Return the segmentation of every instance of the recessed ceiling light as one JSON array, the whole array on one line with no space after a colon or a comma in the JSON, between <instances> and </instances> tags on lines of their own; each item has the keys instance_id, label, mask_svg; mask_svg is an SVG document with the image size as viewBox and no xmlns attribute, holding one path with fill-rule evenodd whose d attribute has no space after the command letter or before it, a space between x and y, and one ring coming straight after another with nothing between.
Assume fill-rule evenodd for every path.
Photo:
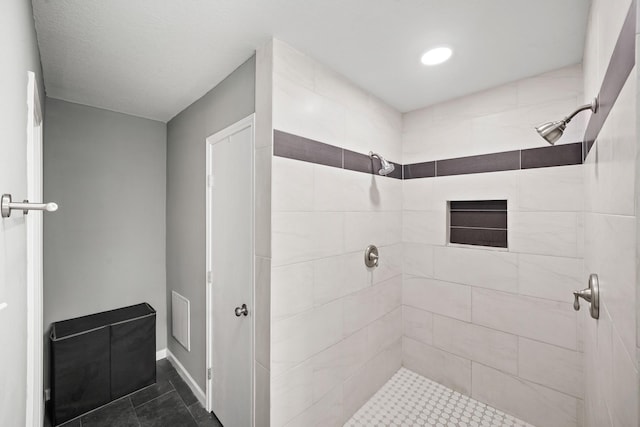
<instances>
[{"instance_id":1,"label":"recessed ceiling light","mask_svg":"<svg viewBox=\"0 0 640 427\"><path fill-rule=\"evenodd\" d=\"M447 47L438 47L428 51L421 56L421 62L425 65L431 66L440 64L446 61L450 58L452 54L452 50Z\"/></svg>"}]
</instances>

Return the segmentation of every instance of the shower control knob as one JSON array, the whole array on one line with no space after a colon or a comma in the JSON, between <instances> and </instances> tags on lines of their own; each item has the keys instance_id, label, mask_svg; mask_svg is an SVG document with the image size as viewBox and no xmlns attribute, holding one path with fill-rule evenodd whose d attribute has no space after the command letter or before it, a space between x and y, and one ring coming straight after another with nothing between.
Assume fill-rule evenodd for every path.
<instances>
[{"instance_id":1,"label":"shower control knob","mask_svg":"<svg viewBox=\"0 0 640 427\"><path fill-rule=\"evenodd\" d=\"M247 316L248 314L248 309L246 305L247 304L242 304L242 306L240 307L236 307L235 310L235 315L238 317L243 316Z\"/></svg>"},{"instance_id":2,"label":"shower control knob","mask_svg":"<svg viewBox=\"0 0 640 427\"><path fill-rule=\"evenodd\" d=\"M379 255L377 247L374 245L369 245L365 250L365 265L370 268L377 267L379 263Z\"/></svg>"},{"instance_id":3,"label":"shower control knob","mask_svg":"<svg viewBox=\"0 0 640 427\"><path fill-rule=\"evenodd\" d=\"M590 304L589 309L591 316L595 319L599 319L599 280L597 274L591 274L589 278L589 284L588 288L581 290L573 292L574 298L573 308L577 311L580 309L580 303L579 298L583 299Z\"/></svg>"}]
</instances>

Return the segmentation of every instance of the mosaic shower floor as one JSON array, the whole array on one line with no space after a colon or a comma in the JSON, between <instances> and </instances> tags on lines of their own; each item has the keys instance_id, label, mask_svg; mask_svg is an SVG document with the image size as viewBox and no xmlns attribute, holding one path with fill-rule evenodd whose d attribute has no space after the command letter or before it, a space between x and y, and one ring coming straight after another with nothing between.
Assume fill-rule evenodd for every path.
<instances>
[{"instance_id":1,"label":"mosaic shower floor","mask_svg":"<svg viewBox=\"0 0 640 427\"><path fill-rule=\"evenodd\" d=\"M345 425L345 427L400 426L473 427L533 427L532 425L500 411L490 406L463 395L402 367Z\"/></svg>"}]
</instances>

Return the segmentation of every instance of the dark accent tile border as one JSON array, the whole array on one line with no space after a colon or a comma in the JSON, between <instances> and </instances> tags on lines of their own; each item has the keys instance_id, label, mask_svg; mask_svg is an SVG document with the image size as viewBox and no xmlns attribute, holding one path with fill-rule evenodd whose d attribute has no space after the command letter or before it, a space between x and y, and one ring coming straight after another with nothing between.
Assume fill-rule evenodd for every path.
<instances>
[{"instance_id":1,"label":"dark accent tile border","mask_svg":"<svg viewBox=\"0 0 640 427\"><path fill-rule=\"evenodd\" d=\"M572 143L546 147L521 150L521 169L526 169L548 167L572 165L581 164L583 159L582 152L583 148L581 143Z\"/></svg>"},{"instance_id":2,"label":"dark accent tile border","mask_svg":"<svg viewBox=\"0 0 640 427\"><path fill-rule=\"evenodd\" d=\"M274 130L274 155L277 156L319 164L360 172L377 175L377 171L381 168L379 159L371 159L368 155L352 151L299 136L277 130ZM387 176L391 178L402 179L403 167L399 164L391 161L395 166L394 171Z\"/></svg>"},{"instance_id":3,"label":"dark accent tile border","mask_svg":"<svg viewBox=\"0 0 640 427\"><path fill-rule=\"evenodd\" d=\"M597 113L591 115L584 137L584 158L586 159L590 150L597 139L602 128L629 76L635 64L636 50L636 0L632 0L631 4L619 35L598 95L599 101L599 109Z\"/></svg>"},{"instance_id":4,"label":"dark accent tile border","mask_svg":"<svg viewBox=\"0 0 640 427\"><path fill-rule=\"evenodd\" d=\"M393 162L395 169L388 177L398 179L412 179L515 170L581 164L583 159L582 154L582 143L575 143L553 146L503 152L425 162L403 165ZM372 159L366 154L356 152L277 130L274 130L274 156L282 157L335 167L353 171L376 175L381 166L378 159Z\"/></svg>"},{"instance_id":5,"label":"dark accent tile border","mask_svg":"<svg viewBox=\"0 0 640 427\"><path fill-rule=\"evenodd\" d=\"M287 158L341 168L343 167L343 151L341 148L295 135L275 130L274 131L274 155Z\"/></svg>"},{"instance_id":6,"label":"dark accent tile border","mask_svg":"<svg viewBox=\"0 0 640 427\"><path fill-rule=\"evenodd\" d=\"M436 161L436 176L444 176L479 173L514 170L520 169L520 151L505 152L441 160Z\"/></svg>"},{"instance_id":7,"label":"dark accent tile border","mask_svg":"<svg viewBox=\"0 0 640 427\"><path fill-rule=\"evenodd\" d=\"M435 167L436 161L432 161L428 162L419 163L404 165L403 168L403 179L409 179L431 177L435 177Z\"/></svg>"}]
</instances>

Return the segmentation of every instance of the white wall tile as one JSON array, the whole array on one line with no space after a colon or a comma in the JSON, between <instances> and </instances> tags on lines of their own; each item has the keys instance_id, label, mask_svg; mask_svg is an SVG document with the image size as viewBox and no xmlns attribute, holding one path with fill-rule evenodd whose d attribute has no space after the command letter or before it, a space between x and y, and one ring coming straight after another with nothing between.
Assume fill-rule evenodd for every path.
<instances>
[{"instance_id":1,"label":"white wall tile","mask_svg":"<svg viewBox=\"0 0 640 427\"><path fill-rule=\"evenodd\" d=\"M406 368L453 389L461 393L469 395L471 391L471 361L420 342L407 337L403 337L402 342L402 364Z\"/></svg>"},{"instance_id":2,"label":"white wall tile","mask_svg":"<svg viewBox=\"0 0 640 427\"><path fill-rule=\"evenodd\" d=\"M562 99L572 97L577 98L583 94L583 76L581 63L575 65L556 70L533 77L517 81L518 105L534 105L557 99Z\"/></svg>"},{"instance_id":3,"label":"white wall tile","mask_svg":"<svg viewBox=\"0 0 640 427\"><path fill-rule=\"evenodd\" d=\"M346 252L351 252L365 249L368 245L373 244L377 246L384 246L402 242L400 237L402 218L400 212L345 212L345 230L344 235Z\"/></svg>"},{"instance_id":4,"label":"white wall tile","mask_svg":"<svg viewBox=\"0 0 640 427\"><path fill-rule=\"evenodd\" d=\"M636 343L636 256L636 217L588 213L585 217L585 281L590 273L598 274L601 292L601 304L605 304L610 315L629 353L634 351Z\"/></svg>"},{"instance_id":5,"label":"white wall tile","mask_svg":"<svg viewBox=\"0 0 640 427\"><path fill-rule=\"evenodd\" d=\"M618 335L614 333L613 344L613 400L611 410L614 425L625 426L633 426L638 425L638 416L639 406L638 397L640 394L639 384L640 380L636 366L635 354L631 353L634 356L630 356L622 341Z\"/></svg>"},{"instance_id":6,"label":"white wall tile","mask_svg":"<svg viewBox=\"0 0 640 427\"><path fill-rule=\"evenodd\" d=\"M393 343L399 340L402 336L402 307L397 307L397 308L379 318L367 326L369 341L368 347L371 354L376 354L386 348Z\"/></svg>"},{"instance_id":7,"label":"white wall tile","mask_svg":"<svg viewBox=\"0 0 640 427\"><path fill-rule=\"evenodd\" d=\"M272 208L274 212L287 211L312 211L314 204L314 165L306 162L274 156L272 166Z\"/></svg>"},{"instance_id":8,"label":"white wall tile","mask_svg":"<svg viewBox=\"0 0 640 427\"><path fill-rule=\"evenodd\" d=\"M424 278L412 277L405 277L403 281L402 296L403 304L416 308L447 316L456 318L467 321L471 321L471 287L464 285Z\"/></svg>"},{"instance_id":9,"label":"white wall tile","mask_svg":"<svg viewBox=\"0 0 640 427\"><path fill-rule=\"evenodd\" d=\"M344 330L347 335L356 331L368 325L378 318L400 306L401 302L402 281L400 276L399 276L347 296L342 299L344 306Z\"/></svg>"},{"instance_id":10,"label":"white wall tile","mask_svg":"<svg viewBox=\"0 0 640 427\"><path fill-rule=\"evenodd\" d=\"M371 277L371 283L376 284L382 282L402 274L403 268L403 261L402 257L403 253L403 245L400 243L391 245L378 247L379 255L379 262L377 267L367 269ZM363 250L357 254L361 256L360 257L356 264L360 265L364 267Z\"/></svg>"},{"instance_id":11,"label":"white wall tile","mask_svg":"<svg viewBox=\"0 0 640 427\"><path fill-rule=\"evenodd\" d=\"M426 344L433 344L433 313L405 305L402 306L402 307L402 324L403 322L402 335Z\"/></svg>"},{"instance_id":12,"label":"white wall tile","mask_svg":"<svg viewBox=\"0 0 640 427\"><path fill-rule=\"evenodd\" d=\"M270 369L271 337L271 264L270 259L254 256L255 274L255 299L254 303L255 323L255 361L260 364L266 369Z\"/></svg>"},{"instance_id":13,"label":"white wall tile","mask_svg":"<svg viewBox=\"0 0 640 427\"><path fill-rule=\"evenodd\" d=\"M326 98L303 86L286 78L274 74L273 93L273 127L276 129L333 145L342 146L346 132L346 111L343 106ZM278 61L274 59L274 67L277 68Z\"/></svg>"},{"instance_id":14,"label":"white wall tile","mask_svg":"<svg viewBox=\"0 0 640 427\"><path fill-rule=\"evenodd\" d=\"M271 229L272 209L272 183L271 179L272 171L272 146L266 146L255 150L255 216L254 220L255 232L255 255L267 258L271 258L272 228Z\"/></svg>"},{"instance_id":15,"label":"white wall tile","mask_svg":"<svg viewBox=\"0 0 640 427\"><path fill-rule=\"evenodd\" d=\"M270 423L270 374L268 370L259 363L254 363L255 381L255 427L269 427Z\"/></svg>"},{"instance_id":16,"label":"white wall tile","mask_svg":"<svg viewBox=\"0 0 640 427\"><path fill-rule=\"evenodd\" d=\"M520 337L519 342L518 372L520 377L571 395L577 398L582 398L584 393L583 386L583 354L555 346Z\"/></svg>"},{"instance_id":17,"label":"white wall tile","mask_svg":"<svg viewBox=\"0 0 640 427\"><path fill-rule=\"evenodd\" d=\"M349 337L313 356L311 363L313 372L312 381L312 394L314 403L321 399L325 394L341 384L345 378L345 372L348 360L345 356L346 347L353 341L358 341L362 344L366 345L367 334L355 334Z\"/></svg>"},{"instance_id":18,"label":"white wall tile","mask_svg":"<svg viewBox=\"0 0 640 427\"><path fill-rule=\"evenodd\" d=\"M517 106L518 96L518 86L514 83L510 83L490 89L452 100L437 104L431 107L433 110L433 121L439 121L458 120L486 115L504 111L511 110Z\"/></svg>"},{"instance_id":19,"label":"white wall tile","mask_svg":"<svg viewBox=\"0 0 640 427\"><path fill-rule=\"evenodd\" d=\"M341 184L339 188L334 187L333 190L342 192L344 201L344 209L347 211L402 211L402 181L397 179L392 179L377 175L367 174L346 170L344 173L348 176Z\"/></svg>"},{"instance_id":20,"label":"white wall tile","mask_svg":"<svg viewBox=\"0 0 640 427\"><path fill-rule=\"evenodd\" d=\"M417 131L413 131L409 129L404 130L402 136L402 148L403 154L402 159L405 164L421 162L448 158L465 156L474 147L471 145L472 127L469 121L457 123L453 127L451 123L444 123L438 122ZM450 144L451 141L456 141L456 144ZM446 144L442 143L445 141L449 142Z\"/></svg>"},{"instance_id":21,"label":"white wall tile","mask_svg":"<svg viewBox=\"0 0 640 427\"><path fill-rule=\"evenodd\" d=\"M288 423L287 422L286 427L341 427L343 424L342 420L343 404L342 383L334 389L330 391L317 402L305 410Z\"/></svg>"},{"instance_id":22,"label":"white wall tile","mask_svg":"<svg viewBox=\"0 0 640 427\"><path fill-rule=\"evenodd\" d=\"M292 263L312 260L344 253L344 214L331 212L274 212L272 218L272 261L274 266L284 265Z\"/></svg>"},{"instance_id":23,"label":"white wall tile","mask_svg":"<svg viewBox=\"0 0 640 427\"><path fill-rule=\"evenodd\" d=\"M426 245L413 243L404 243L403 268L404 274L413 276L426 277L433 277L434 271L434 247L430 245Z\"/></svg>"},{"instance_id":24,"label":"white wall tile","mask_svg":"<svg viewBox=\"0 0 640 427\"><path fill-rule=\"evenodd\" d=\"M581 256L578 245L579 226L578 228L579 214L570 212L509 212L508 219L509 225L508 237L510 250L515 252L572 257L577 257Z\"/></svg>"},{"instance_id":25,"label":"white wall tile","mask_svg":"<svg viewBox=\"0 0 640 427\"><path fill-rule=\"evenodd\" d=\"M434 197L433 190L434 178L412 179L403 180L402 191L403 195L402 206L405 211L430 211L443 210L445 207L438 207Z\"/></svg>"},{"instance_id":26,"label":"white wall tile","mask_svg":"<svg viewBox=\"0 0 640 427\"><path fill-rule=\"evenodd\" d=\"M343 337L342 301L339 300L307 311L299 315L276 321L272 325L271 370L273 375L277 376L311 357L326 348L340 341Z\"/></svg>"},{"instance_id":27,"label":"white wall tile","mask_svg":"<svg viewBox=\"0 0 640 427\"><path fill-rule=\"evenodd\" d=\"M369 94L356 86L344 77L319 63L317 63L315 77L315 90L317 93L356 111L367 112L369 108Z\"/></svg>"},{"instance_id":28,"label":"white wall tile","mask_svg":"<svg viewBox=\"0 0 640 427\"><path fill-rule=\"evenodd\" d=\"M635 174L636 164L635 159L637 147L636 128L630 124L636 121L636 73L635 69L630 75L625 85L609 115L585 164L584 171L585 186L588 190L585 199L585 211L623 215L635 215Z\"/></svg>"},{"instance_id":29,"label":"white wall tile","mask_svg":"<svg viewBox=\"0 0 640 427\"><path fill-rule=\"evenodd\" d=\"M445 211L404 211L402 218L402 239L404 242L436 245L442 245L446 244L447 228L447 219Z\"/></svg>"},{"instance_id":30,"label":"white wall tile","mask_svg":"<svg viewBox=\"0 0 640 427\"><path fill-rule=\"evenodd\" d=\"M564 347L572 350L576 350L576 315L570 303L563 303L477 288L473 288L473 297L472 318L474 323L502 331Z\"/></svg>"},{"instance_id":31,"label":"white wall tile","mask_svg":"<svg viewBox=\"0 0 640 427\"><path fill-rule=\"evenodd\" d=\"M277 320L295 315L314 307L314 289L313 262L304 262L300 263L277 267L272 268L271 302L271 313L272 319Z\"/></svg>"},{"instance_id":32,"label":"white wall tile","mask_svg":"<svg viewBox=\"0 0 640 427\"><path fill-rule=\"evenodd\" d=\"M285 78L299 85L311 90L315 89L315 61L287 44L277 39L273 39L273 71L276 75L273 79Z\"/></svg>"},{"instance_id":33,"label":"white wall tile","mask_svg":"<svg viewBox=\"0 0 640 427\"><path fill-rule=\"evenodd\" d=\"M433 320L433 345L446 351L471 360L476 361L509 373L518 374L518 340L517 336L450 318L434 315Z\"/></svg>"},{"instance_id":34,"label":"white wall tile","mask_svg":"<svg viewBox=\"0 0 640 427\"><path fill-rule=\"evenodd\" d=\"M271 381L271 426L283 426L306 408L312 405L313 401L312 388L312 370L311 363L307 362L298 366L279 376L272 376Z\"/></svg>"},{"instance_id":35,"label":"white wall tile","mask_svg":"<svg viewBox=\"0 0 640 427\"><path fill-rule=\"evenodd\" d=\"M370 286L371 286L371 274L364 264L362 253L359 252L329 257L313 261L313 300L315 306L319 306L325 303L329 302Z\"/></svg>"},{"instance_id":36,"label":"white wall tile","mask_svg":"<svg viewBox=\"0 0 640 427\"><path fill-rule=\"evenodd\" d=\"M572 397L556 391L509 375L477 363L473 363L472 372L473 377L472 381L473 387L471 396L476 399L509 412L530 423L541 426L550 427L568 427L577 426L577 416L578 400Z\"/></svg>"},{"instance_id":37,"label":"white wall tile","mask_svg":"<svg viewBox=\"0 0 640 427\"><path fill-rule=\"evenodd\" d=\"M553 167L523 170L519 173L519 193L517 210L524 211L558 211L563 212L580 211L584 209L583 173L582 164L573 166Z\"/></svg>"},{"instance_id":38,"label":"white wall tile","mask_svg":"<svg viewBox=\"0 0 640 427\"><path fill-rule=\"evenodd\" d=\"M510 211L519 204L517 200L518 194L518 177L519 171L504 171L502 172L449 176L433 178L433 192L437 208L446 211L447 207L447 201L455 200L492 200L507 199L508 207Z\"/></svg>"},{"instance_id":39,"label":"white wall tile","mask_svg":"<svg viewBox=\"0 0 640 427\"><path fill-rule=\"evenodd\" d=\"M371 150L379 153L389 160L400 164L401 158L401 136L399 130L387 125L376 117L350 107L346 119L346 131L344 147L356 152L367 153Z\"/></svg>"},{"instance_id":40,"label":"white wall tile","mask_svg":"<svg viewBox=\"0 0 640 427\"><path fill-rule=\"evenodd\" d=\"M518 284L518 259L516 254L502 251L477 249L470 249L454 247L436 247L434 251L434 277L441 280L458 283L471 285L512 292L517 292Z\"/></svg>"},{"instance_id":41,"label":"white wall tile","mask_svg":"<svg viewBox=\"0 0 640 427\"><path fill-rule=\"evenodd\" d=\"M489 147L485 152L494 152L542 147L546 144L535 131L535 126L558 117L563 117L582 103L581 97L572 96L564 98L543 102L533 105L523 105L516 108L490 115L472 118L472 129L474 142L481 147ZM570 125L557 143L571 143L581 141L585 127L578 129Z\"/></svg>"},{"instance_id":42,"label":"white wall tile","mask_svg":"<svg viewBox=\"0 0 640 427\"><path fill-rule=\"evenodd\" d=\"M343 368L343 381L349 378L359 371L361 367L376 356L370 349L370 334L368 328L364 328L346 337L343 341L338 344L342 349L343 354L342 358Z\"/></svg>"},{"instance_id":43,"label":"white wall tile","mask_svg":"<svg viewBox=\"0 0 640 427\"><path fill-rule=\"evenodd\" d=\"M339 212L344 210L346 201L343 188L349 181L351 177L349 171L339 168L323 165L306 163L313 173L313 185L305 190L310 193L312 198L312 206L310 210L317 211L326 211ZM299 176L291 174L284 178L292 181L297 181Z\"/></svg>"},{"instance_id":44,"label":"white wall tile","mask_svg":"<svg viewBox=\"0 0 640 427\"><path fill-rule=\"evenodd\" d=\"M518 272L519 294L566 302L572 301L572 292L586 287L587 280L583 272L583 260L579 258L568 258L549 256L525 254L519 254L518 259L519 265Z\"/></svg>"},{"instance_id":45,"label":"white wall tile","mask_svg":"<svg viewBox=\"0 0 640 427\"><path fill-rule=\"evenodd\" d=\"M343 393L344 398L343 413L343 421L347 420L391 377L402 365L402 350L401 341L399 340L385 349L368 362L352 376L344 382Z\"/></svg>"}]
</instances>

